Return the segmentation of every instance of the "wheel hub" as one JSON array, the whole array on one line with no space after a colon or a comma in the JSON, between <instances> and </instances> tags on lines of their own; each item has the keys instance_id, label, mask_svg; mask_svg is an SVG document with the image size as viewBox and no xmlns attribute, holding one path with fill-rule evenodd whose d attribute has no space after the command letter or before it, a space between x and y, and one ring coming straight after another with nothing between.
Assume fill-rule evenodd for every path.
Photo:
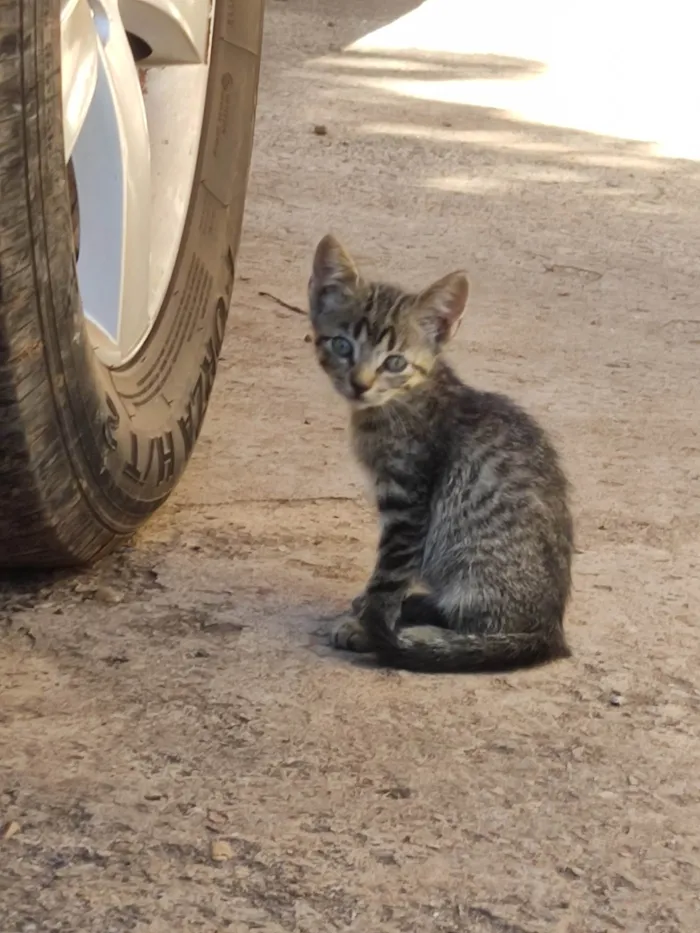
<instances>
[{"instance_id":1,"label":"wheel hub","mask_svg":"<svg viewBox=\"0 0 700 933\"><path fill-rule=\"evenodd\" d=\"M61 15L61 36L64 138L78 279L85 316L95 350L108 365L123 365L139 349L157 318L174 267L188 209L199 146L207 82L212 8L212 0L63 0ZM145 82L146 68L149 76L147 92Z\"/></svg>"}]
</instances>

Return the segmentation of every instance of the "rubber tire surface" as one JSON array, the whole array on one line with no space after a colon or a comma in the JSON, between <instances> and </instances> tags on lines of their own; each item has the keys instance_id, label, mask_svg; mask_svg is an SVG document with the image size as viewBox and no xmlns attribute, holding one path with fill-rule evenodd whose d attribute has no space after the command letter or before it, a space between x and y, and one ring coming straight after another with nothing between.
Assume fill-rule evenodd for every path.
<instances>
[{"instance_id":1,"label":"rubber tire surface","mask_svg":"<svg viewBox=\"0 0 700 933\"><path fill-rule=\"evenodd\" d=\"M88 563L128 536L164 502L183 472L200 431L216 373L232 291L252 146L262 32L263 0L217 0L202 142L183 239L172 279L160 315L146 344L124 368L109 370L99 362L88 341L77 288L62 129L59 0L0 0L0 566L53 567Z\"/></svg>"}]
</instances>

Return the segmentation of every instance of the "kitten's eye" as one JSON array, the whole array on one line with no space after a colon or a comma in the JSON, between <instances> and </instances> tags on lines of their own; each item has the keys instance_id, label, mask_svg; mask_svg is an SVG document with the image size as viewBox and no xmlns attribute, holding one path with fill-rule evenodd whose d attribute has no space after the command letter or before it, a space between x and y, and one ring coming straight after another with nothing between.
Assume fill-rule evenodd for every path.
<instances>
[{"instance_id":1,"label":"kitten's eye","mask_svg":"<svg viewBox=\"0 0 700 933\"><path fill-rule=\"evenodd\" d=\"M398 354L394 354L387 357L384 361L383 366L388 372L395 373L399 373L405 370L408 364L407 359L402 355Z\"/></svg>"},{"instance_id":2,"label":"kitten's eye","mask_svg":"<svg viewBox=\"0 0 700 933\"><path fill-rule=\"evenodd\" d=\"M352 357L353 353L353 345L347 338L340 336L334 336L331 341L331 348L335 355L345 359Z\"/></svg>"}]
</instances>

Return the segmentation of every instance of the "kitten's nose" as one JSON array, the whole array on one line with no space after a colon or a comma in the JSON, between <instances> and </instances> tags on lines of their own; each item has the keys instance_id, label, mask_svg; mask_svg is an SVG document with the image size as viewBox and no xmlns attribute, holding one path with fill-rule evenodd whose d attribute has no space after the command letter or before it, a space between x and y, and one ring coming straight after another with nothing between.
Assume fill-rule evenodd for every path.
<instances>
[{"instance_id":1,"label":"kitten's nose","mask_svg":"<svg viewBox=\"0 0 700 933\"><path fill-rule=\"evenodd\" d=\"M358 376L350 376L350 386L356 398L361 398L364 393L370 388L370 384Z\"/></svg>"}]
</instances>

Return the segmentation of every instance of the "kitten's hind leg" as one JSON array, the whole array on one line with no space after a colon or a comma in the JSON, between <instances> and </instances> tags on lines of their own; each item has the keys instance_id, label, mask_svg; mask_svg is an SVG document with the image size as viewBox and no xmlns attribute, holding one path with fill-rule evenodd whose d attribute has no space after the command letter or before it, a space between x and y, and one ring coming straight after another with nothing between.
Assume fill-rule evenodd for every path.
<instances>
[{"instance_id":1,"label":"kitten's hind leg","mask_svg":"<svg viewBox=\"0 0 700 933\"><path fill-rule=\"evenodd\" d=\"M446 629L452 628L449 618L437 604L431 594L422 593L413 593L403 600L398 624L400 628L412 626L433 626Z\"/></svg>"}]
</instances>

